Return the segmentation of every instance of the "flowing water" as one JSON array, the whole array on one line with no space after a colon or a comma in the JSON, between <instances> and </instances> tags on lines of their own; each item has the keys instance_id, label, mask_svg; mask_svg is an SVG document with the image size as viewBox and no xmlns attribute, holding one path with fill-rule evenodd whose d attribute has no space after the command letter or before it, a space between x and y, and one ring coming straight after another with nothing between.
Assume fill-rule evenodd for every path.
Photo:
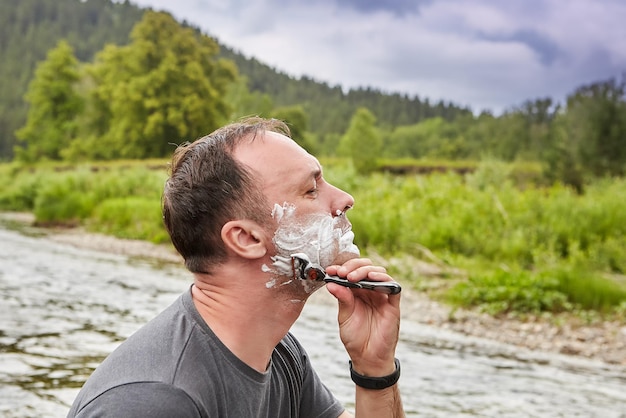
<instances>
[{"instance_id":1,"label":"flowing water","mask_svg":"<svg viewBox=\"0 0 626 418\"><path fill-rule=\"evenodd\" d=\"M191 276L179 266L157 264L144 260L79 249L42 238L0 228L0 417L63 417L84 381L104 357L133 332L168 305L190 286ZM626 417L626 369L585 360L538 353L449 332L404 320L397 355L402 361L401 390L407 417ZM338 338L334 305L311 301L292 330L308 351L314 365L324 381L349 408L353 408L354 389L348 375L347 357Z\"/></svg>"}]
</instances>

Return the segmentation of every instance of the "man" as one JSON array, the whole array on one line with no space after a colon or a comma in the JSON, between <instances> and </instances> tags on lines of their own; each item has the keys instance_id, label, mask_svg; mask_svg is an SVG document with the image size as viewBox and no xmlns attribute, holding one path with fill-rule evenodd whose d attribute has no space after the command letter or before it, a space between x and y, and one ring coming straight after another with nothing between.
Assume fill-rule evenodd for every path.
<instances>
[{"instance_id":1,"label":"man","mask_svg":"<svg viewBox=\"0 0 626 418\"><path fill-rule=\"evenodd\" d=\"M175 151L163 196L164 221L173 242L195 279L192 287L171 306L128 339L99 366L81 390L68 416L156 417L351 417L320 381L304 350L288 331L299 316L309 295L322 285L298 279L291 268L291 254L302 253L334 275L354 280L391 281L384 269L359 256L345 213L354 204L352 196L325 182L319 162L288 137L288 129L281 121L252 118L223 128ZM356 417L404 417L398 386L399 362L394 359L400 320L400 294L391 295L360 289L352 289L329 283L326 288L338 301L339 334L351 360L349 371L356 385Z\"/></svg>"}]
</instances>

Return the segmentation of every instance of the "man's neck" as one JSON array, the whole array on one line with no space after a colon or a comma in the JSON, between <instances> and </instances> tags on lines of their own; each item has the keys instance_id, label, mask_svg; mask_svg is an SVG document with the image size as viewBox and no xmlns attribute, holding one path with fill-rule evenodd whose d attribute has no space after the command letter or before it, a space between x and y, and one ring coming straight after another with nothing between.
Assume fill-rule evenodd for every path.
<instances>
[{"instance_id":1,"label":"man's neck","mask_svg":"<svg viewBox=\"0 0 626 418\"><path fill-rule=\"evenodd\" d=\"M298 302L286 292L265 285L262 277L252 277L241 271L231 271L227 268L220 268L219 274L209 276L197 274L192 289L192 297L196 308L204 320L221 341L240 359L254 369L260 372L266 371L274 348L286 334L301 313L305 300ZM266 275L260 271L257 276Z\"/></svg>"}]
</instances>

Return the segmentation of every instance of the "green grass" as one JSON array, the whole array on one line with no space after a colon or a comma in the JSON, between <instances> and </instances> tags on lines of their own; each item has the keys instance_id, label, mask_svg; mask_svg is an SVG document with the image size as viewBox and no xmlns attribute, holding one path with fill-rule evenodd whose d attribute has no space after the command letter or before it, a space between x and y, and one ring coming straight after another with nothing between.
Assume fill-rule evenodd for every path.
<instances>
[{"instance_id":1,"label":"green grass","mask_svg":"<svg viewBox=\"0 0 626 418\"><path fill-rule=\"evenodd\" d=\"M349 168L338 169L328 176L330 181L352 193L356 201L354 209L349 213L359 247L373 249L387 257L406 253L420 258L421 248L426 247L451 265L466 269L469 278L463 283L448 286L444 299L460 306L477 306L492 313L550 311L589 309L609 312L626 303L624 282L605 279L609 275L622 277L626 272L626 211L622 208L626 199L626 179L608 179L589 184L582 196L563 186L537 187L526 184L520 188L509 167L491 165L464 176L448 173L443 174L396 176L385 174L375 174L367 178L355 177Z\"/></svg>"}]
</instances>

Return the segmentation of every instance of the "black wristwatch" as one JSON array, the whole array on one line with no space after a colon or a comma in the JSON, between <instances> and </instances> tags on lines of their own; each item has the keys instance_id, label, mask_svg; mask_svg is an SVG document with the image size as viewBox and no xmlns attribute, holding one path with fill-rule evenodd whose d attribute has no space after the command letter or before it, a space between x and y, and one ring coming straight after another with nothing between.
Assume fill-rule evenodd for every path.
<instances>
[{"instance_id":1,"label":"black wristwatch","mask_svg":"<svg viewBox=\"0 0 626 418\"><path fill-rule=\"evenodd\" d=\"M398 382L400 375L400 361L396 358L394 359L395 365L395 371L391 374L386 376L380 377L370 377L361 375L354 371L352 365L352 361L349 361L351 378L355 384L359 386L367 389L371 389L378 390L387 388L392 386Z\"/></svg>"}]
</instances>

